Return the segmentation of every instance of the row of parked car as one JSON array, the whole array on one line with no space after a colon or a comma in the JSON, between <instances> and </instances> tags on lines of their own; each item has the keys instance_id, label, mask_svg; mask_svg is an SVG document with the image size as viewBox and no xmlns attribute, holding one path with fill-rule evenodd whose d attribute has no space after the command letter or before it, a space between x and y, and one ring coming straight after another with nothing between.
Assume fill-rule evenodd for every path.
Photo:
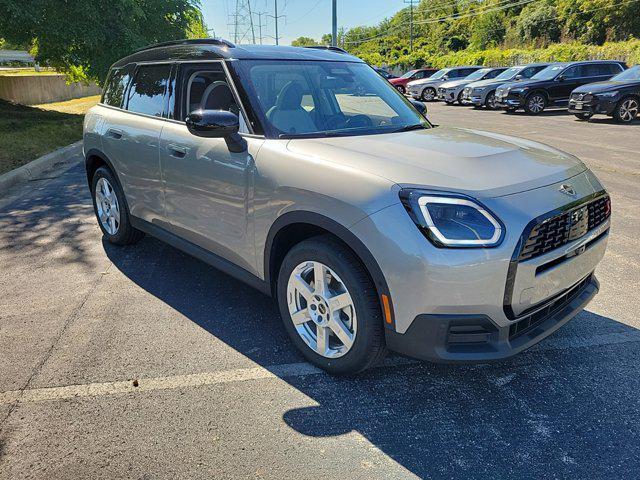
<instances>
[{"instance_id":1,"label":"row of parked car","mask_svg":"<svg viewBox=\"0 0 640 480\"><path fill-rule=\"evenodd\" d=\"M581 120L587 120L596 114L610 115L623 124L636 120L640 112L640 65L630 68L622 61L582 61L577 62L540 63L507 67L460 66L438 70L426 68L409 71L401 77L388 79L400 92L425 102L440 100L450 104L457 103L471 105L477 108L503 109L510 113L522 108L527 114L536 115L551 107L566 108Z\"/></svg>"}]
</instances>

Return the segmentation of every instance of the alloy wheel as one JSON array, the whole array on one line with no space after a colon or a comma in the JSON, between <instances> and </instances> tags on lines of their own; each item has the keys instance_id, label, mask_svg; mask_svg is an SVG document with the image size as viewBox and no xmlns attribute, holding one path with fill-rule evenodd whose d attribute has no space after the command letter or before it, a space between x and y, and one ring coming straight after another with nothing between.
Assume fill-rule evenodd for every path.
<instances>
[{"instance_id":1,"label":"alloy wheel","mask_svg":"<svg viewBox=\"0 0 640 480\"><path fill-rule=\"evenodd\" d=\"M496 107L496 102L495 95L493 92L489 94L487 99L486 102L487 107L491 109L495 109Z\"/></svg>"},{"instance_id":2,"label":"alloy wheel","mask_svg":"<svg viewBox=\"0 0 640 480\"><path fill-rule=\"evenodd\" d=\"M628 98L622 103L620 107L620 119L625 122L629 122L636 118L638 114L640 106L637 100L632 98Z\"/></svg>"},{"instance_id":3,"label":"alloy wheel","mask_svg":"<svg viewBox=\"0 0 640 480\"><path fill-rule=\"evenodd\" d=\"M536 94L531 97L528 102L528 106L530 111L535 114L539 113L543 111L545 106L545 99L542 95Z\"/></svg>"},{"instance_id":4,"label":"alloy wheel","mask_svg":"<svg viewBox=\"0 0 640 480\"><path fill-rule=\"evenodd\" d=\"M354 343L357 331L357 321L355 308L353 300L343 281L332 269L317 261L307 261L300 264L292 271L287 284L287 299L290 316L297 333L309 347L318 354L326 358L337 358L343 356L350 350Z\"/></svg>"},{"instance_id":5,"label":"alloy wheel","mask_svg":"<svg viewBox=\"0 0 640 480\"><path fill-rule=\"evenodd\" d=\"M422 95L422 99L425 101L433 101L435 97L435 90L431 88L427 88L423 91Z\"/></svg>"},{"instance_id":6,"label":"alloy wheel","mask_svg":"<svg viewBox=\"0 0 640 480\"><path fill-rule=\"evenodd\" d=\"M110 235L116 235L119 229L121 219L120 214L120 210L116 194L112 186L106 178L100 178L96 184L95 193L95 201L99 219L104 230Z\"/></svg>"}]
</instances>

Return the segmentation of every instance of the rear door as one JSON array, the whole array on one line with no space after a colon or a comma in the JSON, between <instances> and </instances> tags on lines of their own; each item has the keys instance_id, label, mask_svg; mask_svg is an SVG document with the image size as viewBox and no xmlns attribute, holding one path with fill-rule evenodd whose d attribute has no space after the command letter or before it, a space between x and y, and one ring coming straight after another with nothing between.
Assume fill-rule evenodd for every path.
<instances>
[{"instance_id":1,"label":"rear door","mask_svg":"<svg viewBox=\"0 0 640 480\"><path fill-rule=\"evenodd\" d=\"M159 139L164 123L163 116L166 109L166 97L168 92L171 68L170 64L139 65L126 75L133 76L128 86L121 94L120 108L110 110L106 117L106 123L103 136L103 148L115 167L125 193L131 214L147 221L152 222L162 216L164 207L159 160Z\"/></svg>"}]
</instances>

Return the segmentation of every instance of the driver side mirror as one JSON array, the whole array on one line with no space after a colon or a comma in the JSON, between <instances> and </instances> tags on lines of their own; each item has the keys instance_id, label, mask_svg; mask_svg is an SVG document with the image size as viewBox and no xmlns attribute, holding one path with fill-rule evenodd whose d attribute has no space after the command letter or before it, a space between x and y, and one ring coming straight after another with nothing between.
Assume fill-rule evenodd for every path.
<instances>
[{"instance_id":1,"label":"driver side mirror","mask_svg":"<svg viewBox=\"0 0 640 480\"><path fill-rule=\"evenodd\" d=\"M246 141L238 134L240 126L239 117L233 113L225 110L196 110L188 115L186 119L186 125L190 133L196 136L207 138L224 138L230 151L234 153L240 153L246 150L247 146Z\"/></svg>"},{"instance_id":2,"label":"driver side mirror","mask_svg":"<svg viewBox=\"0 0 640 480\"><path fill-rule=\"evenodd\" d=\"M523 76L519 74L517 75L516 75L514 79L515 81L519 81L522 80Z\"/></svg>"},{"instance_id":3,"label":"driver side mirror","mask_svg":"<svg viewBox=\"0 0 640 480\"><path fill-rule=\"evenodd\" d=\"M444 75L443 78L444 81L449 80L450 76L449 78L449 75Z\"/></svg>"},{"instance_id":4,"label":"driver side mirror","mask_svg":"<svg viewBox=\"0 0 640 480\"><path fill-rule=\"evenodd\" d=\"M557 80L560 82L564 82L565 80L565 79L564 75L561 75L557 77Z\"/></svg>"},{"instance_id":5,"label":"driver side mirror","mask_svg":"<svg viewBox=\"0 0 640 480\"><path fill-rule=\"evenodd\" d=\"M427 113L427 106L422 102L413 99L409 99L409 101L419 112L420 113L425 117L426 117Z\"/></svg>"}]
</instances>

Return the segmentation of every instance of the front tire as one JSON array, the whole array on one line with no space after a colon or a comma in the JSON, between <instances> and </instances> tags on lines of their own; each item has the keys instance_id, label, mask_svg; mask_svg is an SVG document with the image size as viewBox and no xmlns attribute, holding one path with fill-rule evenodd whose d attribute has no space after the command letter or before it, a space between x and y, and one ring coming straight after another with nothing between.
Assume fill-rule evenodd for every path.
<instances>
[{"instance_id":1,"label":"front tire","mask_svg":"<svg viewBox=\"0 0 640 480\"><path fill-rule=\"evenodd\" d=\"M423 90L423 91L421 95L421 100L425 102L430 102L434 100L436 96L436 92L434 88L428 87Z\"/></svg>"},{"instance_id":2,"label":"front tire","mask_svg":"<svg viewBox=\"0 0 640 480\"><path fill-rule=\"evenodd\" d=\"M488 94L485 100L485 106L487 109L494 110L496 109L495 96L495 91L493 91Z\"/></svg>"},{"instance_id":3,"label":"front tire","mask_svg":"<svg viewBox=\"0 0 640 480\"><path fill-rule=\"evenodd\" d=\"M398 92L404 95L406 92L405 86L399 85L395 87L397 88Z\"/></svg>"},{"instance_id":4,"label":"front tire","mask_svg":"<svg viewBox=\"0 0 640 480\"><path fill-rule=\"evenodd\" d=\"M592 116L592 114L588 113L576 113L578 114L574 114L577 119L583 121L588 121Z\"/></svg>"},{"instance_id":5,"label":"front tire","mask_svg":"<svg viewBox=\"0 0 640 480\"><path fill-rule=\"evenodd\" d=\"M635 97L625 97L617 104L613 112L613 116L616 121L620 123L629 123L636 119L638 115L640 108L640 100Z\"/></svg>"},{"instance_id":6,"label":"front tire","mask_svg":"<svg viewBox=\"0 0 640 480\"><path fill-rule=\"evenodd\" d=\"M526 113L530 115L537 115L543 112L547 105L547 99L545 95L541 93L535 92L528 96L525 102L524 108Z\"/></svg>"},{"instance_id":7,"label":"front tire","mask_svg":"<svg viewBox=\"0 0 640 480\"><path fill-rule=\"evenodd\" d=\"M92 195L94 210L100 229L107 240L111 243L119 245L126 245L135 243L143 237L144 233L134 228L130 222L130 216L127 203L123 192L113 173L107 167L100 167L95 171L92 181Z\"/></svg>"},{"instance_id":8,"label":"front tire","mask_svg":"<svg viewBox=\"0 0 640 480\"><path fill-rule=\"evenodd\" d=\"M366 270L353 252L340 242L329 236L319 236L299 243L288 252L281 266L278 278L277 295L280 312L286 329L293 342L309 362L333 374L356 374L378 363L385 355L384 329L381 310L375 288Z\"/></svg>"}]
</instances>

